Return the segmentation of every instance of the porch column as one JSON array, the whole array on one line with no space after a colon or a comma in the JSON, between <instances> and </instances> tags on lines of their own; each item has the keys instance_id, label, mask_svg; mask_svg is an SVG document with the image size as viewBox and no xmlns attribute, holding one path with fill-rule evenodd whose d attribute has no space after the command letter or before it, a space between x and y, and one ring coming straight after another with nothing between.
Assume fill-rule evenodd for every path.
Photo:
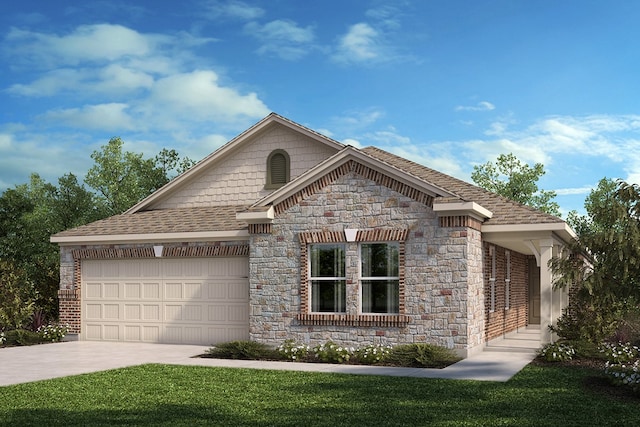
<instances>
[{"instance_id":1,"label":"porch column","mask_svg":"<svg viewBox=\"0 0 640 427\"><path fill-rule=\"evenodd\" d=\"M541 343L544 344L552 342L552 334L549 328L553 321L553 299L552 272L548 265L553 255L553 239L545 239L539 241L540 251L540 334Z\"/></svg>"}]
</instances>

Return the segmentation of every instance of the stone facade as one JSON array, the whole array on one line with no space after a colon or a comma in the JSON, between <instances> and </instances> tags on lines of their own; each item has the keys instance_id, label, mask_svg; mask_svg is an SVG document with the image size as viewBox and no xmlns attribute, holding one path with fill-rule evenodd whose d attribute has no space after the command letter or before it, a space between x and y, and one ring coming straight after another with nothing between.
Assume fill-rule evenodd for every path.
<instances>
[{"instance_id":1,"label":"stone facade","mask_svg":"<svg viewBox=\"0 0 640 427\"><path fill-rule=\"evenodd\" d=\"M484 312L482 276L476 277L477 270L482 268L480 233L468 227L443 228L431 207L395 191L384 185L352 171L340 176L278 214L273 223L270 234L251 235L250 252L250 336L253 340L274 344L290 339L314 345L330 339L343 345L390 344L425 342L447 346L464 355L483 342ZM347 306L345 315L306 315L301 295L308 295L303 288L307 266L302 263L301 234L312 232L339 240L345 228L361 229L364 242L372 235L372 241L379 241L376 230L399 230L404 232L404 297L399 315L362 315L360 311L358 242L346 242ZM475 337L468 336L470 331L481 332Z\"/></svg>"}]
</instances>

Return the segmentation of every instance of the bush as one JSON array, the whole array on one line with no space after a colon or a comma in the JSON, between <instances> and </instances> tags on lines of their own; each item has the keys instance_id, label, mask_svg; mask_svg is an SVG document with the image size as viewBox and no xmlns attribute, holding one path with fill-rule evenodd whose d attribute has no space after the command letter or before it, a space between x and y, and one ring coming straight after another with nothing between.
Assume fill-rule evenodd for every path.
<instances>
[{"instance_id":1,"label":"bush","mask_svg":"<svg viewBox=\"0 0 640 427\"><path fill-rule=\"evenodd\" d=\"M538 352L538 356L544 360L548 362L560 362L565 361L572 360L576 354L576 349L568 343L558 342L547 344L541 348Z\"/></svg>"},{"instance_id":2,"label":"bush","mask_svg":"<svg viewBox=\"0 0 640 427\"><path fill-rule=\"evenodd\" d=\"M606 343L601 346L601 351L607 359L605 366L604 373L614 385L622 386L631 388L634 392L640 392L640 348L629 343Z\"/></svg>"},{"instance_id":3,"label":"bush","mask_svg":"<svg viewBox=\"0 0 640 427\"><path fill-rule=\"evenodd\" d=\"M355 351L353 347L340 346L328 340L325 344L320 344L312 348L312 351L315 357L319 360L326 363L343 363L350 360Z\"/></svg>"},{"instance_id":4,"label":"bush","mask_svg":"<svg viewBox=\"0 0 640 427\"><path fill-rule=\"evenodd\" d=\"M386 361L392 349L392 346L386 346L378 344L372 344L356 349L354 356L354 361L358 363L371 365L373 364L382 363Z\"/></svg>"},{"instance_id":5,"label":"bush","mask_svg":"<svg viewBox=\"0 0 640 427\"><path fill-rule=\"evenodd\" d=\"M6 337L4 332L0 332L0 346L3 346L6 342Z\"/></svg>"},{"instance_id":6,"label":"bush","mask_svg":"<svg viewBox=\"0 0 640 427\"><path fill-rule=\"evenodd\" d=\"M415 343L396 346L390 352L386 359L388 363L399 366L433 368L441 368L461 360L452 350L440 346L423 343Z\"/></svg>"},{"instance_id":7,"label":"bush","mask_svg":"<svg viewBox=\"0 0 640 427\"><path fill-rule=\"evenodd\" d=\"M68 328L64 326L56 324L47 324L49 325L38 327L37 332L43 342L57 342L61 341L67 335Z\"/></svg>"},{"instance_id":8,"label":"bush","mask_svg":"<svg viewBox=\"0 0 640 427\"><path fill-rule=\"evenodd\" d=\"M282 359L293 361L304 361L309 358L311 348L307 345L303 344L298 344L293 340L289 339L284 341L277 349L278 352Z\"/></svg>"},{"instance_id":9,"label":"bush","mask_svg":"<svg viewBox=\"0 0 640 427\"><path fill-rule=\"evenodd\" d=\"M205 354L209 357L217 358L249 360L270 359L278 358L278 353L268 346L264 344L251 341L232 341L234 342L221 343L207 350Z\"/></svg>"},{"instance_id":10,"label":"bush","mask_svg":"<svg viewBox=\"0 0 640 427\"><path fill-rule=\"evenodd\" d=\"M21 346L25 346L29 345L38 344L42 342L41 336L36 332L31 331L23 329L16 329L14 330L6 331L5 333L6 345L13 346L17 345Z\"/></svg>"},{"instance_id":11,"label":"bush","mask_svg":"<svg viewBox=\"0 0 640 427\"><path fill-rule=\"evenodd\" d=\"M34 311L35 304L32 298L33 290L33 286L26 278L23 272L10 263L5 261L0 261L0 329L20 329L26 327Z\"/></svg>"}]
</instances>

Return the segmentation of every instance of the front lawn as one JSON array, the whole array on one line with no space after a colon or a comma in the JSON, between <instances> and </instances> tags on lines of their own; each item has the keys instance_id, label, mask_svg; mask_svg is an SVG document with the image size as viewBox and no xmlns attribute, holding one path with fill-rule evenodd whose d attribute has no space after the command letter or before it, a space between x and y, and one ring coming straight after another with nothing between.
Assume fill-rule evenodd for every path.
<instances>
[{"instance_id":1,"label":"front lawn","mask_svg":"<svg viewBox=\"0 0 640 427\"><path fill-rule=\"evenodd\" d=\"M601 375L597 370L563 366L539 366L532 363L506 383L273 371L158 365L149 365L0 388L0 424L15 426L131 425L176 426L212 425L235 426L473 426L483 425L542 426L640 425L640 399L607 394L591 387L595 376Z\"/></svg>"}]
</instances>

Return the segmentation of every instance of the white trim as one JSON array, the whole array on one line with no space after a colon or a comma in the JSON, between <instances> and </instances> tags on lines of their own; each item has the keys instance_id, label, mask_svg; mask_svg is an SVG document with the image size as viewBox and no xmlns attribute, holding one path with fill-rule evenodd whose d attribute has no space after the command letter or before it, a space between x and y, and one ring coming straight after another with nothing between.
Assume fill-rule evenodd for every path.
<instances>
[{"instance_id":1,"label":"white trim","mask_svg":"<svg viewBox=\"0 0 640 427\"><path fill-rule=\"evenodd\" d=\"M469 201L450 202L452 203L434 201L433 210L439 214L439 216L462 215L469 215L483 221L493 216L492 212L475 202Z\"/></svg>"},{"instance_id":2,"label":"white trim","mask_svg":"<svg viewBox=\"0 0 640 427\"><path fill-rule=\"evenodd\" d=\"M315 167L304 173L293 180L288 184L275 191L252 205L253 207L260 206L275 205L321 178L333 170L341 166L351 160L355 160L360 163L395 179L402 183L410 186L433 196L457 197L456 195L444 189L428 183L421 179L392 166L382 162L354 147L347 145L344 149L319 164Z\"/></svg>"},{"instance_id":3,"label":"white trim","mask_svg":"<svg viewBox=\"0 0 640 427\"><path fill-rule=\"evenodd\" d=\"M176 242L216 240L223 240L227 241L240 240L245 240L249 238L248 230L237 230L233 231L196 232L174 233L142 234L99 235L83 236L71 236L51 237L50 242L63 245L80 244L115 243L160 242Z\"/></svg>"},{"instance_id":4,"label":"white trim","mask_svg":"<svg viewBox=\"0 0 640 427\"><path fill-rule=\"evenodd\" d=\"M272 221L275 217L275 211L273 206L270 206L268 210L264 211L248 211L238 212L236 215L236 219L248 222L253 224L258 223L268 223Z\"/></svg>"},{"instance_id":5,"label":"white trim","mask_svg":"<svg viewBox=\"0 0 640 427\"><path fill-rule=\"evenodd\" d=\"M515 232L519 233L534 232L541 232L546 231L558 233L561 237L567 238L567 240L577 240L577 235L566 222L560 222L556 223L516 224L490 225L482 224L482 233L500 233Z\"/></svg>"}]
</instances>

